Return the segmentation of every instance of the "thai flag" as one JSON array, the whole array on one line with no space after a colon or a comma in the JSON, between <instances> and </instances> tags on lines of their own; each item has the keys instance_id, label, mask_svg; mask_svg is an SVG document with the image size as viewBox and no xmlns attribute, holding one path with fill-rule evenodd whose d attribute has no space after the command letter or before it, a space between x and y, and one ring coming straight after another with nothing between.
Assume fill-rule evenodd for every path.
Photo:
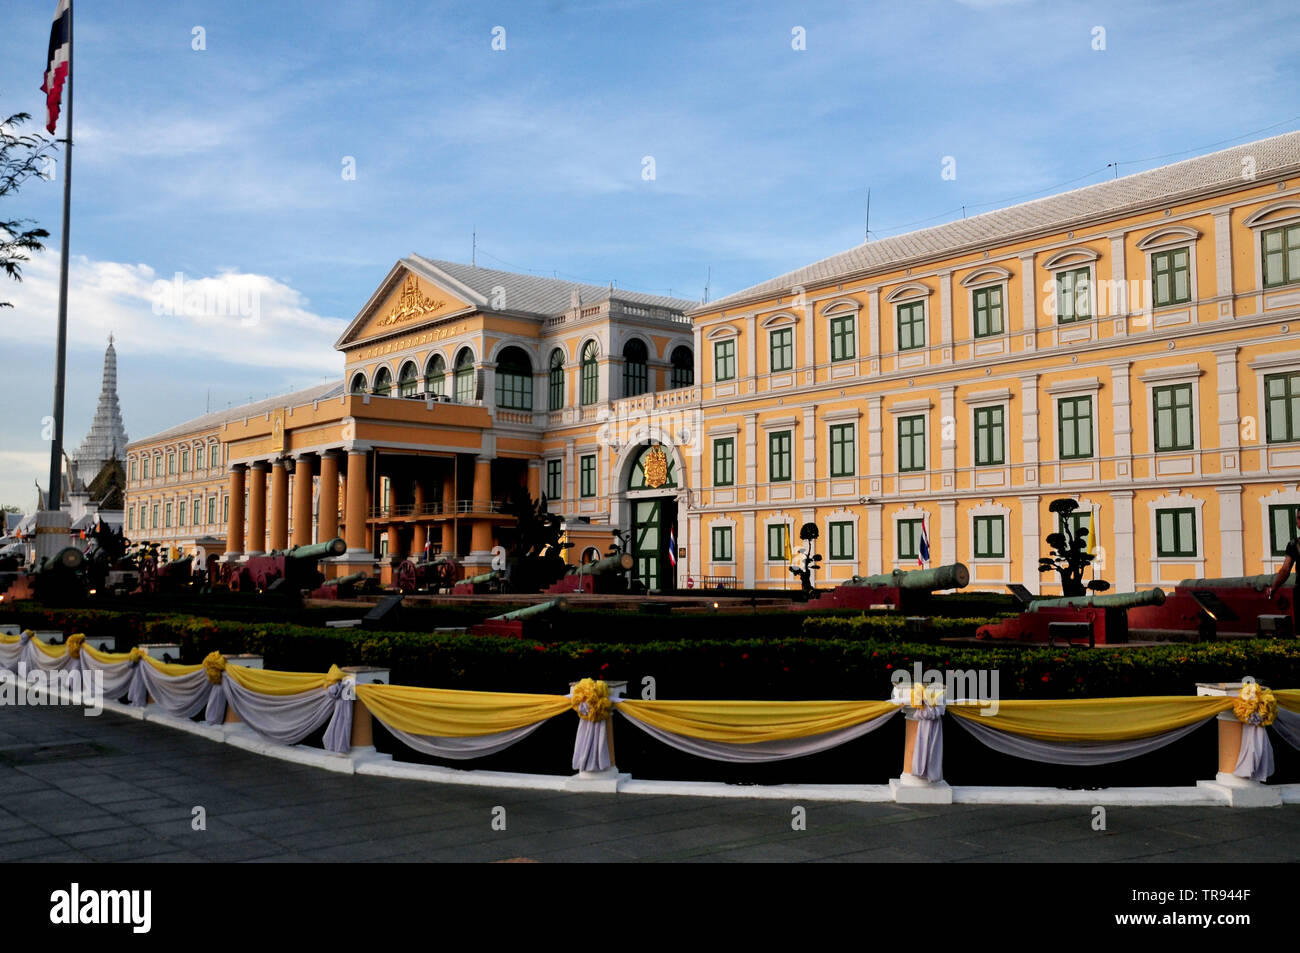
<instances>
[{"instance_id":1,"label":"thai flag","mask_svg":"<svg viewBox=\"0 0 1300 953\"><path fill-rule=\"evenodd\" d=\"M61 95L70 67L71 0L58 0L50 35L47 64L41 91L46 94L47 106L47 129L52 135L55 131L60 111Z\"/></svg>"},{"instance_id":2,"label":"thai flag","mask_svg":"<svg viewBox=\"0 0 1300 953\"><path fill-rule=\"evenodd\" d=\"M928 537L928 533L925 520L923 518L921 536L918 554L918 566L923 569L925 565L930 559L930 550Z\"/></svg>"},{"instance_id":3,"label":"thai flag","mask_svg":"<svg viewBox=\"0 0 1300 953\"><path fill-rule=\"evenodd\" d=\"M670 566L675 568L677 563L677 548L675 540L675 529L670 528L670 533L668 541L667 556Z\"/></svg>"}]
</instances>

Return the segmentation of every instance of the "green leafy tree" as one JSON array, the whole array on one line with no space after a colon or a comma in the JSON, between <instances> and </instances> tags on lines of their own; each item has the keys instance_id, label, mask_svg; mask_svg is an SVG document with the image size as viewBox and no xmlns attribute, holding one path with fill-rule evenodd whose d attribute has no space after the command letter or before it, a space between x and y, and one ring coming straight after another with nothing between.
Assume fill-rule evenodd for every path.
<instances>
[{"instance_id":1,"label":"green leafy tree","mask_svg":"<svg viewBox=\"0 0 1300 953\"><path fill-rule=\"evenodd\" d=\"M18 129L31 118L28 113L16 113L0 122L0 198L15 193L27 179L44 174L49 165L53 143L40 134L21 134ZM22 281L22 264L29 260L30 253L44 250L43 240L50 236L45 229L33 227L34 221L18 218L12 219L0 212L0 271L16 281ZM0 300L0 308L11 307L12 303Z\"/></svg>"}]
</instances>

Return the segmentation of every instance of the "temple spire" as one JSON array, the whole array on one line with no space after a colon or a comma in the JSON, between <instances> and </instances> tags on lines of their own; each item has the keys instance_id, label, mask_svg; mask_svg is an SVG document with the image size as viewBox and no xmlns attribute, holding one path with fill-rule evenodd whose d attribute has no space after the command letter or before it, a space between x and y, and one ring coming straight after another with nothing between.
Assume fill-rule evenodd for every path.
<instances>
[{"instance_id":1,"label":"temple spire","mask_svg":"<svg viewBox=\"0 0 1300 953\"><path fill-rule=\"evenodd\" d=\"M92 425L83 443L72 455L80 475L87 480L92 480L110 459L124 460L128 441L122 420L117 392L117 376L116 353L111 333L103 364L101 392Z\"/></svg>"}]
</instances>

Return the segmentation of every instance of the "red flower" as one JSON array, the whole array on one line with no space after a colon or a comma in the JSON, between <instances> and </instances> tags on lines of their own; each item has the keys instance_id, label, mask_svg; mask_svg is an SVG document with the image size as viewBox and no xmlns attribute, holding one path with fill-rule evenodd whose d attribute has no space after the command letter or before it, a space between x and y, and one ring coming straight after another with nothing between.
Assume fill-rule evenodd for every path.
<instances>
[{"instance_id":1,"label":"red flower","mask_svg":"<svg viewBox=\"0 0 1300 953\"><path fill-rule=\"evenodd\" d=\"M748 653L743 653L741 657L743 659L742 660L750 658Z\"/></svg>"},{"instance_id":2,"label":"red flower","mask_svg":"<svg viewBox=\"0 0 1300 953\"><path fill-rule=\"evenodd\" d=\"M1044 682L1048 682L1050 678L1050 675L1046 674L1044 676L1043 674L1041 681Z\"/></svg>"},{"instance_id":3,"label":"red flower","mask_svg":"<svg viewBox=\"0 0 1300 953\"><path fill-rule=\"evenodd\" d=\"M609 668L609 663L603 663L600 668L601 672Z\"/></svg>"},{"instance_id":4,"label":"red flower","mask_svg":"<svg viewBox=\"0 0 1300 953\"><path fill-rule=\"evenodd\" d=\"M893 668L892 664L887 664L886 667L887 671L888 670Z\"/></svg>"}]
</instances>

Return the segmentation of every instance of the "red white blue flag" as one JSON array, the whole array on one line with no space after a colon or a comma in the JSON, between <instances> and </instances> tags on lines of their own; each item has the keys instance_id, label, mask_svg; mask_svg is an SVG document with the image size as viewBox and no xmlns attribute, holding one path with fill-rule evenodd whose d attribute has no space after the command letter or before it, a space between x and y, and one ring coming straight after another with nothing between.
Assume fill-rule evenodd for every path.
<instances>
[{"instance_id":1,"label":"red white blue flag","mask_svg":"<svg viewBox=\"0 0 1300 953\"><path fill-rule=\"evenodd\" d=\"M677 563L677 548L675 540L675 529L670 527L670 533L668 543L667 556L670 566L675 568Z\"/></svg>"},{"instance_id":2,"label":"red white blue flag","mask_svg":"<svg viewBox=\"0 0 1300 953\"><path fill-rule=\"evenodd\" d=\"M52 135L55 131L60 110L62 92L70 68L71 0L58 0L50 37L47 64L41 91L46 94L47 110L47 129Z\"/></svg>"},{"instance_id":3,"label":"red white blue flag","mask_svg":"<svg viewBox=\"0 0 1300 953\"><path fill-rule=\"evenodd\" d=\"M926 521L922 519L921 537L918 552L918 566L923 569L925 565L930 559L930 551Z\"/></svg>"}]
</instances>

